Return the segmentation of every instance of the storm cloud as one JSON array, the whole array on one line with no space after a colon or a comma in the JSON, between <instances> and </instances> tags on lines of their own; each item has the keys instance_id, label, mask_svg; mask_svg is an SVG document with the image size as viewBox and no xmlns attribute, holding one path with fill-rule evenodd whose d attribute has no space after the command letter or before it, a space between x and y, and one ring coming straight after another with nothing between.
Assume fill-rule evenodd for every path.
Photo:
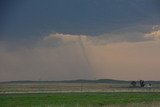
<instances>
[{"instance_id":1,"label":"storm cloud","mask_svg":"<svg viewBox=\"0 0 160 107\"><path fill-rule=\"evenodd\" d=\"M97 36L81 35L77 35L58 33L52 33L38 40L33 43L24 44L18 43L1 41L0 46L0 81L21 80L59 80L82 79L94 79L95 77L100 78L106 78L127 79L125 80L134 79L154 79L158 80L160 78L156 76L159 75L159 65L160 61L159 57L160 53L159 49L160 47L159 41L155 41L155 39L146 39L146 35L158 35L159 30L151 29L153 31L144 33L142 32L134 33L130 34L131 35L139 35L142 39L139 41L131 41L131 40L129 33L115 34L106 34ZM109 37L104 35L119 35L119 37L111 36Z\"/></svg>"}]
</instances>

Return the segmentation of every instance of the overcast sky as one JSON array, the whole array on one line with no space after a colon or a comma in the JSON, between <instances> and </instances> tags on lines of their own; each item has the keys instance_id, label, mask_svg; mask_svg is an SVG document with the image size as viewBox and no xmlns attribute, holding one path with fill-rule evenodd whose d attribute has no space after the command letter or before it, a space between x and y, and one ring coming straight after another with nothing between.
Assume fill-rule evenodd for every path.
<instances>
[{"instance_id":1,"label":"overcast sky","mask_svg":"<svg viewBox=\"0 0 160 107\"><path fill-rule=\"evenodd\" d=\"M160 66L159 68L160 60L160 1L158 0L26 0L1 0L0 3L0 81L25 80L61 80L105 78L127 80L137 80L141 79L148 80L160 80Z\"/></svg>"}]
</instances>

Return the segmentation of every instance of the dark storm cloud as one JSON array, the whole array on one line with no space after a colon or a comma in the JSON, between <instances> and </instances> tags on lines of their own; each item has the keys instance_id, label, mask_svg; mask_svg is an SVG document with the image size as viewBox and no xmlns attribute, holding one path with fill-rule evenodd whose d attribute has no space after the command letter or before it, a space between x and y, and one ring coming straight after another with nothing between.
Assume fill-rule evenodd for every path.
<instances>
[{"instance_id":1,"label":"dark storm cloud","mask_svg":"<svg viewBox=\"0 0 160 107\"><path fill-rule=\"evenodd\" d=\"M77 79L93 79L95 75L104 78L111 77L121 79L130 79L130 78L134 79L138 77L144 77L144 79L159 79L159 65L160 61L158 57L160 53L159 48L159 32L160 18L158 0L26 0L1 0L0 3L0 66L0 81L17 80L54 80ZM142 75L139 75L139 71L142 71ZM124 74L129 75L126 78ZM122 74L120 78L120 74Z\"/></svg>"},{"instance_id":2,"label":"dark storm cloud","mask_svg":"<svg viewBox=\"0 0 160 107\"><path fill-rule=\"evenodd\" d=\"M1 0L2 9L1 12L1 20L2 24L0 26L1 30L0 31L0 40L17 40L28 39L30 40L38 38L41 36L49 34L52 32L60 32L66 34L77 34L90 35L94 36L103 34L107 33L111 33L119 29L137 25L138 24L159 24L160 22L159 9L157 5L158 0L136 0L132 1L128 0L66 0L36 0L32 1L32 0L23 1L17 0L13 1L9 0Z\"/></svg>"}]
</instances>

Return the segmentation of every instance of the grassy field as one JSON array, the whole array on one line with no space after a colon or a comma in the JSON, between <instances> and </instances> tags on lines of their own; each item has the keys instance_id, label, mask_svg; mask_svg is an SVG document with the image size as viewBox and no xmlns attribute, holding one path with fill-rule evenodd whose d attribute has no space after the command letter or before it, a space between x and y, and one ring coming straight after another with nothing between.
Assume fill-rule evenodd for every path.
<instances>
[{"instance_id":1,"label":"grassy field","mask_svg":"<svg viewBox=\"0 0 160 107\"><path fill-rule=\"evenodd\" d=\"M120 92L116 93L97 93L93 92L95 93L62 93L42 94L1 94L0 97L0 107L111 107L109 106L114 107L159 107L160 103L160 93L124 93Z\"/></svg>"},{"instance_id":2,"label":"grassy field","mask_svg":"<svg viewBox=\"0 0 160 107\"><path fill-rule=\"evenodd\" d=\"M13 93L49 93L66 92L160 92L160 87L156 85L152 85L154 86L150 88L144 87L146 88L133 88L129 87L131 85L129 84L116 84L98 83L65 83L3 83L5 84L0 84L0 94Z\"/></svg>"},{"instance_id":3,"label":"grassy field","mask_svg":"<svg viewBox=\"0 0 160 107\"><path fill-rule=\"evenodd\" d=\"M0 86L0 107L160 107L160 88L157 84L153 84L153 87L147 88L148 87L141 88L137 87L137 88L130 87L130 83L120 84L98 83L58 83L50 82L52 83L46 82L47 83L41 82L35 83L30 82L32 83L1 83Z\"/></svg>"}]
</instances>

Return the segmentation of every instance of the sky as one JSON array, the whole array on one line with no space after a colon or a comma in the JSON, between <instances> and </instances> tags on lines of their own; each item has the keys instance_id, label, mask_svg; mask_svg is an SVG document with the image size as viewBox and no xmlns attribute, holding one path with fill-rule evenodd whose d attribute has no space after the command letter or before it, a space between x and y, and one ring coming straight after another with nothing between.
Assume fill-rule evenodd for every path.
<instances>
[{"instance_id":1,"label":"sky","mask_svg":"<svg viewBox=\"0 0 160 107\"><path fill-rule=\"evenodd\" d=\"M160 80L160 66L159 68L160 60L160 1L158 0L83 0L13 0L1 0L0 3L0 81L34 80L62 80L85 79L108 79L131 80Z\"/></svg>"}]
</instances>

